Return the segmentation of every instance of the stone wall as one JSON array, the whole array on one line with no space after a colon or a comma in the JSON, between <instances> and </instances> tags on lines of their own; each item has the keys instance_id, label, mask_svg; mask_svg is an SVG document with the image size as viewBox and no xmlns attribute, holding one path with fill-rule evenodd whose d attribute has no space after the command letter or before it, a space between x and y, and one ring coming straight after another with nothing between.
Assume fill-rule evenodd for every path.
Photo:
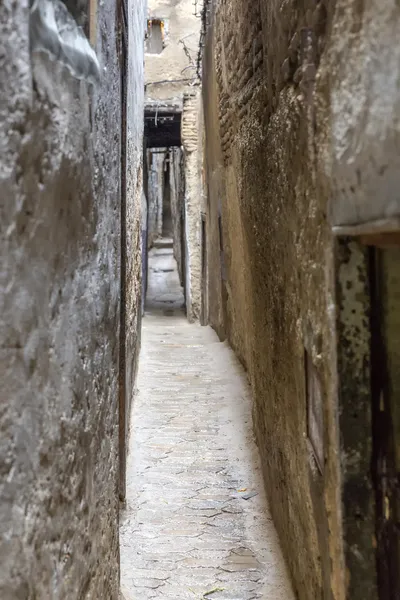
<instances>
[{"instance_id":1,"label":"stone wall","mask_svg":"<svg viewBox=\"0 0 400 600\"><path fill-rule=\"evenodd\" d=\"M1 243L4 260L0 300L1 380L4 400L1 412L0 551L0 597L4 600L43 598L76 600L118 597L118 381L120 269L121 87L117 4L112 0L99 4L96 48L101 68L96 86L88 85L93 60L63 65L38 47L31 53L37 39L29 29L29 1L3 1L0 8L0 78L3 91L0 101L1 188ZM130 103L131 117L141 114L138 128L131 119L129 206L134 206L140 185L138 147L141 151L142 109L142 69L143 9L137 1L130 8L131 52L136 42L138 55L132 66ZM130 310L135 311L136 267L128 268ZM137 242L133 227L129 250L137 253ZM136 333L134 317L128 335Z\"/></svg>"},{"instance_id":2,"label":"stone wall","mask_svg":"<svg viewBox=\"0 0 400 600\"><path fill-rule=\"evenodd\" d=\"M143 89L144 73L144 47L145 25L145 10L146 0L128 0L128 41L127 72L127 107L126 126L127 130L126 183L126 240L125 244L126 262L125 284L126 294L126 323L125 327L126 345L126 420L129 424L130 408L132 402L140 347L142 278L142 246L143 240L142 223L143 163L144 93ZM129 425L126 428L126 436L129 432Z\"/></svg>"},{"instance_id":3,"label":"stone wall","mask_svg":"<svg viewBox=\"0 0 400 600\"><path fill-rule=\"evenodd\" d=\"M225 0L210 9L203 67L203 96L205 115L207 185L208 189L207 226L209 277L209 320L223 338L225 334L247 368L254 395L254 424L273 516L281 539L299 599L345 598L338 454L333 257L333 242L327 219L330 182L326 177L325 150L329 152L330 116L329 78L334 68L328 49L334 6L324 0L307 0L300 5L296 2ZM314 448L308 428L305 356L309 356L313 381L319 386L322 425L318 433L322 447ZM336 50L344 53L349 39L335 40ZM342 16L336 14L338 33Z\"/></svg>"},{"instance_id":4,"label":"stone wall","mask_svg":"<svg viewBox=\"0 0 400 600\"><path fill-rule=\"evenodd\" d=\"M185 285L186 313L190 322L199 319L201 307L201 212L202 191L199 159L202 139L199 130L200 95L199 90L185 94L183 102L182 121L182 142L184 154L184 211Z\"/></svg>"}]
</instances>

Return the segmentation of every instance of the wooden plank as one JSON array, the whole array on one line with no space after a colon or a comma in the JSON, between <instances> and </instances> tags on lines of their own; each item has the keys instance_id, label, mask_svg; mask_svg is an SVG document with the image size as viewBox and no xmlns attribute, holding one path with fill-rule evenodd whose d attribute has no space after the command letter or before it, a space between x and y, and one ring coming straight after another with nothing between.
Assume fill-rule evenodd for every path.
<instances>
[{"instance_id":1,"label":"wooden plank","mask_svg":"<svg viewBox=\"0 0 400 600\"><path fill-rule=\"evenodd\" d=\"M363 245L373 246L384 249L385 248L389 248L400 247L400 232L389 232L385 233L380 233L365 235L361 235L359 238L360 243L365 244Z\"/></svg>"}]
</instances>

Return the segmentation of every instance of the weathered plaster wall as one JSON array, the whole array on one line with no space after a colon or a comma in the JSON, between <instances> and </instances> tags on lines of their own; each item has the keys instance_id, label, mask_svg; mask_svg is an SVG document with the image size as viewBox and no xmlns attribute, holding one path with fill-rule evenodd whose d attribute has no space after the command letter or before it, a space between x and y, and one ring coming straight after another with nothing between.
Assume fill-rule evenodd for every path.
<instances>
[{"instance_id":1,"label":"weathered plaster wall","mask_svg":"<svg viewBox=\"0 0 400 600\"><path fill-rule=\"evenodd\" d=\"M4 600L44 598L76 600L118 597L118 377L120 266L120 72L118 54L116 2L109 0L99 5L96 49L102 66L100 83L94 89L43 53L29 54L29 0L3 1L0 7L0 79L3 92L0 99L1 253L4 259L1 277L0 311L1 373L3 400L0 418L0 532L0 597ZM131 26L142 19L140 2L130 9ZM130 173L132 187L138 186L137 163L133 162ZM140 105L142 81L130 97ZM132 146L137 145L141 125L131 133ZM140 78L142 71L135 65L130 79Z\"/></svg>"},{"instance_id":2,"label":"weathered plaster wall","mask_svg":"<svg viewBox=\"0 0 400 600\"><path fill-rule=\"evenodd\" d=\"M330 133L329 142L323 157L326 174L332 180L333 192L329 215L331 224L353 226L391 219L394 226L399 230L400 204L398 192L400 184L400 120L400 95L399 91L400 69L400 48L392 43L400 35L400 6L390 0L370 0L362 2L337 0L328 52L326 53L321 74L323 86L329 85L329 108L332 128Z\"/></svg>"},{"instance_id":3,"label":"weathered plaster wall","mask_svg":"<svg viewBox=\"0 0 400 600\"><path fill-rule=\"evenodd\" d=\"M143 182L143 132L144 92L143 88L144 74L144 58L145 10L146 0L128 0L128 39L129 43L127 60L128 64L127 101L127 155L126 166L127 170L126 181L127 188L126 199L126 255L127 259L126 268L126 323L125 327L126 343L126 363L127 421L129 421L129 410L133 399L134 385L138 363L140 345L142 276L142 204Z\"/></svg>"},{"instance_id":4,"label":"weathered plaster wall","mask_svg":"<svg viewBox=\"0 0 400 600\"><path fill-rule=\"evenodd\" d=\"M337 425L334 290L332 239L326 217L331 184L326 178L325 154L330 138L330 106L328 73L332 66L326 57L323 68L318 69L329 39L334 6L324 1L308 0L300 6L295 2L225 0L211 10L203 66L203 93L206 133L206 159L208 195L207 224L209 267L209 318L221 336L226 334L248 371L254 394L254 423L273 515L280 535L298 596L302 600L346 597L342 544ZM318 470L307 432L307 413L305 349L310 357L320 386L323 405L323 457L322 474ZM341 47L343 52L348 40L343 38Z\"/></svg>"},{"instance_id":5,"label":"weathered plaster wall","mask_svg":"<svg viewBox=\"0 0 400 600\"><path fill-rule=\"evenodd\" d=\"M202 196L200 166L199 153L201 136L199 130L200 94L198 90L185 95L183 100L182 123L182 143L184 151L184 165L185 181L184 204L185 214L184 218L185 264L185 280L186 308L187 316L190 322L199 319L201 307L201 200Z\"/></svg>"},{"instance_id":6,"label":"weathered plaster wall","mask_svg":"<svg viewBox=\"0 0 400 600\"><path fill-rule=\"evenodd\" d=\"M195 16L195 9L193 0L148 0L148 18L160 18L166 20L166 30L165 47L161 54L146 54L145 61L146 94L149 99L163 99L177 97L181 97L182 93L196 77L196 66L200 28L200 19ZM174 82L165 84L165 80ZM185 51L186 46L189 57ZM160 81L164 83L153 84ZM185 47L180 41L184 41Z\"/></svg>"}]
</instances>

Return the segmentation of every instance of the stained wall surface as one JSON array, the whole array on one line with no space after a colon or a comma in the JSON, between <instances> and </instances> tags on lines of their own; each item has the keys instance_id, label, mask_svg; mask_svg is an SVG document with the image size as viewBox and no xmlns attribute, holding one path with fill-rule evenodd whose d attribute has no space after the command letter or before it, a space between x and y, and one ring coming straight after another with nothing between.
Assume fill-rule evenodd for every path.
<instances>
[{"instance_id":1,"label":"stained wall surface","mask_svg":"<svg viewBox=\"0 0 400 600\"><path fill-rule=\"evenodd\" d=\"M164 23L164 46L162 52L158 54L145 53L145 72L146 94L148 98L157 100L177 98L181 97L182 91L186 88L196 79L198 48L200 29L200 5L196 8L194 0L148 0L148 19L161 19Z\"/></svg>"},{"instance_id":2,"label":"stained wall surface","mask_svg":"<svg viewBox=\"0 0 400 600\"><path fill-rule=\"evenodd\" d=\"M126 345L126 399L127 421L129 421L129 409L132 403L135 379L137 370L140 345L142 278L142 253L143 249L142 218L143 170L143 130L144 92L143 88L144 76L144 48L146 0L128 0L128 44L126 62L126 77L127 101L126 130L127 134L126 149L126 234L125 250L127 259L125 278L126 300L126 323L125 327Z\"/></svg>"},{"instance_id":3,"label":"stained wall surface","mask_svg":"<svg viewBox=\"0 0 400 600\"><path fill-rule=\"evenodd\" d=\"M399 177L400 157L399 149L400 133L399 119L400 109L399 80L400 50L397 45L393 48L392 41L400 32L400 7L389 0L381 2L371 1L358 3L354 1L337 0L329 46L321 76L321 84L328 92L331 126L329 145L325 146L323 155L326 174L332 183L333 193L328 214L330 222L337 227L359 228L368 231L399 229L400 203L398 192L400 181Z\"/></svg>"},{"instance_id":4,"label":"stained wall surface","mask_svg":"<svg viewBox=\"0 0 400 600\"><path fill-rule=\"evenodd\" d=\"M201 218L202 184L199 159L202 151L202 139L199 126L200 120L200 94L197 90L184 95L182 117L182 141L184 153L184 234L185 272L184 276L186 297L186 309L188 320L192 322L200 318L201 304Z\"/></svg>"},{"instance_id":5,"label":"stained wall surface","mask_svg":"<svg viewBox=\"0 0 400 600\"><path fill-rule=\"evenodd\" d=\"M83 72L61 65L46 52L29 50L36 38L29 30L29 2L4 0L0 8L0 75L2 92L0 102L1 253L4 258L1 277L0 316L2 403L0 418L0 459L1 463L0 500L0 597L5 600L44 598L76 600L118 597L118 378L120 277L121 121L121 79L118 31L120 18L113 0L98 5L96 48L101 74L95 86L88 85L88 68L94 64L83 58ZM130 8L131 42L138 53L129 76L131 85L130 108L132 118L142 100L143 6L137 1ZM138 149L141 145L142 117L137 128L131 123L129 206L134 206L135 191L140 184ZM138 251L135 235L129 248ZM134 289L135 268L129 282Z\"/></svg>"},{"instance_id":6,"label":"stained wall surface","mask_svg":"<svg viewBox=\"0 0 400 600\"><path fill-rule=\"evenodd\" d=\"M333 131L345 117L335 103L347 55L362 24L357 11L358 2L329 3L324 0L308 0L300 6L295 2L225 0L219 3L210 2L203 66L203 96L206 140L205 165L207 176L207 235L209 318L222 339L226 335L246 368L254 391L254 423L263 463L265 482L274 516L299 599L324 598L344 599L349 573L345 577L341 510L339 439L337 422L335 306L333 235L327 218L333 186L329 161L334 140ZM348 78L348 88L340 96L367 102L367 81L359 87ZM313 399L323 415L314 438L308 427L307 413ZM312 392L306 383L307 376L316 382ZM304 363L309 356L308 373Z\"/></svg>"}]
</instances>

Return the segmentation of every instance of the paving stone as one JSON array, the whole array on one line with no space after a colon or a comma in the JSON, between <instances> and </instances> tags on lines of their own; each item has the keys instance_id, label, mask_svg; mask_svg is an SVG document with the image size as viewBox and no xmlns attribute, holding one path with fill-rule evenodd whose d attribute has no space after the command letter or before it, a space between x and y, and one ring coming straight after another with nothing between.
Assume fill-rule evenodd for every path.
<instances>
[{"instance_id":1,"label":"paving stone","mask_svg":"<svg viewBox=\"0 0 400 600\"><path fill-rule=\"evenodd\" d=\"M295 600L265 497L258 454L252 430L250 393L245 374L227 345L219 342L211 328L188 323L179 309L183 299L170 247L162 247L162 256L151 255L149 277L150 308L143 320L142 344L135 400L133 406L127 473L127 508L121 513L121 583L125 600L187 600L256 600ZM168 303L173 300L174 315L165 317L162 310ZM224 589L207 596L203 595L216 588ZM258 493L245 502L244 495ZM167 271L154 273L154 269Z\"/></svg>"}]
</instances>

